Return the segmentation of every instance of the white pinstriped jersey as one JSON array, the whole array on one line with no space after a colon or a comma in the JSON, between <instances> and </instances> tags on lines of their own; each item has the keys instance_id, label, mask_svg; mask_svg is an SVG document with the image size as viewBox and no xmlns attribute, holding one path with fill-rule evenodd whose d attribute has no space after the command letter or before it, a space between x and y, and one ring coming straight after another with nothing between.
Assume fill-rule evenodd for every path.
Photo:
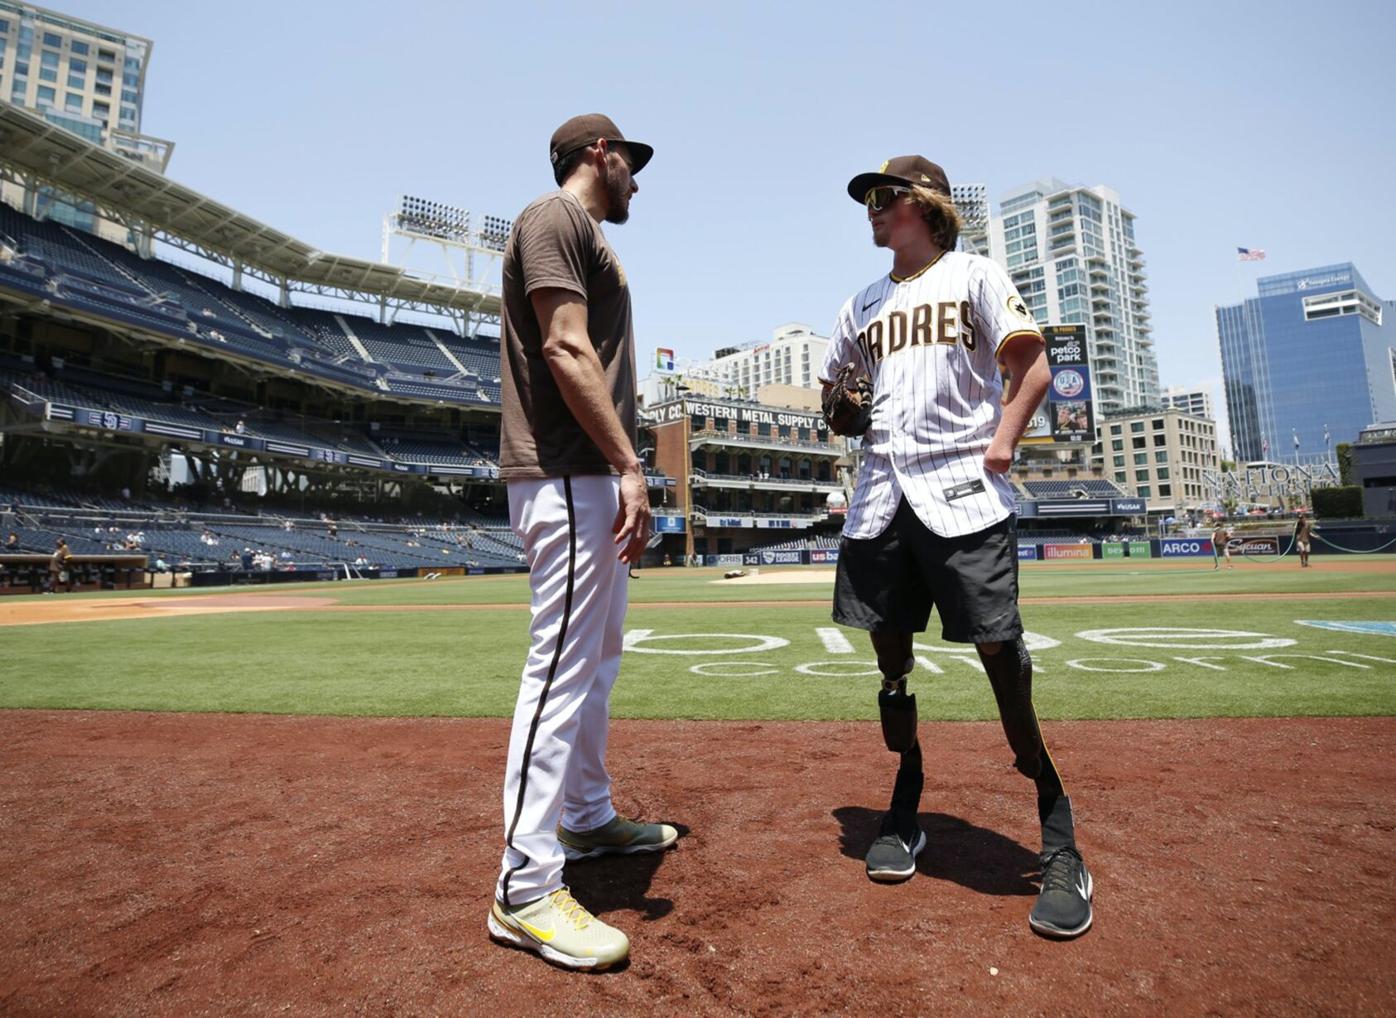
<instances>
[{"instance_id":1,"label":"white pinstriped jersey","mask_svg":"<svg viewBox=\"0 0 1396 1018\"><path fill-rule=\"evenodd\" d=\"M1007 340L1022 334L1040 335L1040 330L1003 269L987 257L948 251L928 267L902 281L887 275L855 295L842 307L829 342L821 376L829 380L850 360L873 379L872 424L863 439L862 465L842 533L849 538L872 538L884 532L904 494L919 519L937 535L958 536L982 531L1014 512L1013 490L1007 477L984 470L983 459L1001 417L1002 381L996 355Z\"/></svg>"}]
</instances>

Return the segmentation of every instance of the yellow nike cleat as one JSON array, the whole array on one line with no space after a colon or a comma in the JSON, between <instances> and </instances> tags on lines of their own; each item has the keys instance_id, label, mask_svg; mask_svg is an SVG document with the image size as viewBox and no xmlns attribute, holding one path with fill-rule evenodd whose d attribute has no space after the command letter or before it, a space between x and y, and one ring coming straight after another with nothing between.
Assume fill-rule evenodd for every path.
<instances>
[{"instance_id":1,"label":"yellow nike cleat","mask_svg":"<svg viewBox=\"0 0 1396 1018\"><path fill-rule=\"evenodd\" d=\"M604 970L629 957L629 939L624 933L603 923L573 898L566 887L527 904L507 908L496 900L487 919L489 934L497 942L535 952L554 964L571 969Z\"/></svg>"},{"instance_id":2,"label":"yellow nike cleat","mask_svg":"<svg viewBox=\"0 0 1396 1018\"><path fill-rule=\"evenodd\" d=\"M558 839L568 860L573 861L592 858L607 854L628 854L661 851L674 845L678 839L678 829L668 824L642 823L618 816L607 824L593 831L577 832L559 826Z\"/></svg>"}]
</instances>

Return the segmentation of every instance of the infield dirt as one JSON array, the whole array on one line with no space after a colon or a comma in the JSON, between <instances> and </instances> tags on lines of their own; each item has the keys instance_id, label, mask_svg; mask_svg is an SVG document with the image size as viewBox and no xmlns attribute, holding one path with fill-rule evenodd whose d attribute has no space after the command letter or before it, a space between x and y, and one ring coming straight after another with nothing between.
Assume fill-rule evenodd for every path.
<instances>
[{"instance_id":1,"label":"infield dirt","mask_svg":"<svg viewBox=\"0 0 1396 1018\"><path fill-rule=\"evenodd\" d=\"M1389 869L1396 852L1396 718L1051 723L1047 734L1075 797L1082 846L1097 881L1096 928L1074 943L1045 942L1027 929L1037 836L1030 786L1013 772L997 724L923 724L929 770L922 817L931 842L912 881L895 887L868 883L861 862L890 782L891 762L872 723L615 722L610 757L621 811L681 823L687 833L673 853L571 864L566 874L579 898L633 937L633 961L622 971L596 976L569 974L488 942L483 923L498 863L505 721L17 711L0 713L0 1012L25 1015L358 1014L759 1013L1383 1014L1396 1009L1396 892Z\"/></svg>"}]
</instances>

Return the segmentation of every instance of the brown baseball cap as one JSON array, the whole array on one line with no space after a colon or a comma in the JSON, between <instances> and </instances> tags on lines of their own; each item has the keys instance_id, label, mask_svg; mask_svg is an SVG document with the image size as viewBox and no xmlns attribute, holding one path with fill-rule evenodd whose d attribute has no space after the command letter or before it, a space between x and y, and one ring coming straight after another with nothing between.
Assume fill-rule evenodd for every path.
<instances>
[{"instance_id":1,"label":"brown baseball cap","mask_svg":"<svg viewBox=\"0 0 1396 1018\"><path fill-rule=\"evenodd\" d=\"M922 186L946 196L951 196L951 189L944 170L938 165L919 155L905 155L891 158L883 162L879 171L859 174L849 182L847 190L854 201L862 204L868 191L878 186Z\"/></svg>"},{"instance_id":2,"label":"brown baseball cap","mask_svg":"<svg viewBox=\"0 0 1396 1018\"><path fill-rule=\"evenodd\" d=\"M578 149L594 144L599 139L604 139L609 143L623 143L630 152L634 172L638 173L652 158L653 148L646 144L626 139L610 118L602 114L595 113L576 116L566 121L554 132L550 141L550 161L554 167L565 157Z\"/></svg>"}]
</instances>

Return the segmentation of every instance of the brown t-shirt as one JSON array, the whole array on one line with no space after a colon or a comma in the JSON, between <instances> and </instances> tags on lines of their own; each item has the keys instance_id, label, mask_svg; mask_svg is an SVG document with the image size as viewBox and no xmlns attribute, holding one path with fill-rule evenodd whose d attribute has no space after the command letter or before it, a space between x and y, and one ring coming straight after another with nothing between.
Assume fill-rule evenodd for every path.
<instances>
[{"instance_id":1,"label":"brown t-shirt","mask_svg":"<svg viewBox=\"0 0 1396 1018\"><path fill-rule=\"evenodd\" d=\"M505 249L503 265L501 478L513 479L612 473L611 466L568 409L543 354L540 328L529 297L538 288L560 288L577 294L587 302L588 332L603 367L617 413L633 444L636 439L636 391L631 303L624 270L601 230L576 197L561 189L537 199L517 217Z\"/></svg>"}]
</instances>

